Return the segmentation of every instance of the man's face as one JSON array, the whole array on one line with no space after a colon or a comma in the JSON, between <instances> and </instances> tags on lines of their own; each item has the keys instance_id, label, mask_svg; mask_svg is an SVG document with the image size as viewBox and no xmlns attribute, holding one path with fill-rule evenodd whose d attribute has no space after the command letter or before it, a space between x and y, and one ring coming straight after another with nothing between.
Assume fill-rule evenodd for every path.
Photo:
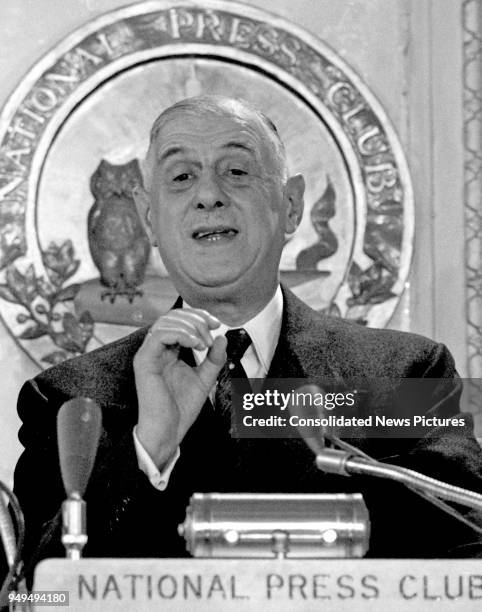
<instances>
[{"instance_id":1,"label":"man's face","mask_svg":"<svg viewBox=\"0 0 482 612\"><path fill-rule=\"evenodd\" d=\"M198 116L180 111L167 120L159 132L154 148L154 162L149 193L151 216L151 227L164 262L177 289L183 294L214 290L223 294L277 283L277 272L286 231L294 231L289 199L278 168L274 144L266 129L257 118L246 118L231 114L202 113Z\"/></svg>"}]
</instances>

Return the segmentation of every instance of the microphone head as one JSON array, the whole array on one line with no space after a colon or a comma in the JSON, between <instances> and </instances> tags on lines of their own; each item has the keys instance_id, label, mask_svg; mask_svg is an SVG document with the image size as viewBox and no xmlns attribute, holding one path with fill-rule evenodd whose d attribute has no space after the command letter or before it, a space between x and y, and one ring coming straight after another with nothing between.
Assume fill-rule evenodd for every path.
<instances>
[{"instance_id":1,"label":"microphone head","mask_svg":"<svg viewBox=\"0 0 482 612\"><path fill-rule=\"evenodd\" d=\"M84 493L92 471L100 437L102 415L99 407L91 398L79 397L65 402L60 409L57 418L57 431L59 456L62 478L66 494L70 496L75 493L82 497Z\"/></svg>"}]
</instances>

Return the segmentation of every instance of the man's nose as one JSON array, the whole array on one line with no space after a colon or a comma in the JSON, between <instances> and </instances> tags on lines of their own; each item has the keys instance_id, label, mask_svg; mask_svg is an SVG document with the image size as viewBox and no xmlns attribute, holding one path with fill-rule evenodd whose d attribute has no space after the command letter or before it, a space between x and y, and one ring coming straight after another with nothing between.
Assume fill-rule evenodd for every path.
<instances>
[{"instance_id":1,"label":"man's nose","mask_svg":"<svg viewBox=\"0 0 482 612\"><path fill-rule=\"evenodd\" d=\"M229 201L227 196L224 192L219 184L217 177L211 174L207 174L201 178L198 184L198 189L193 202L194 206L197 210L212 210L218 208L222 208L228 205Z\"/></svg>"}]
</instances>

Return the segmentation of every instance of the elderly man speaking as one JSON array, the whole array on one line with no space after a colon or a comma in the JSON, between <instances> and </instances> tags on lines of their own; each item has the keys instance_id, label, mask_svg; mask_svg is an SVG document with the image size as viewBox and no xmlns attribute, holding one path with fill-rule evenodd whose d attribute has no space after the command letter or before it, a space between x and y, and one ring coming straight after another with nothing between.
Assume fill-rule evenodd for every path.
<instances>
[{"instance_id":1,"label":"elderly man speaking","mask_svg":"<svg viewBox=\"0 0 482 612\"><path fill-rule=\"evenodd\" d=\"M180 297L174 308L146 329L50 369L25 384L19 396L19 413L23 423L19 436L25 448L15 472L15 489L25 514L27 529L27 556L33 552L64 497L56 449L55 422L60 405L71 397L89 396L102 406L103 432L93 474L87 490L89 537L86 556L186 556L185 544L176 531L193 492L362 492L371 516L370 557L443 557L477 539L472 530L395 483L322 474L314 468L313 455L301 439L233 439L226 424L222 377L226 375L226 359L234 373L252 378L365 378L399 381L408 377L436 379L426 411L432 416L456 416L460 386L451 356L444 346L414 334L370 329L316 313L280 284L278 267L286 235L295 232L302 216L304 183L302 176L289 176L284 149L273 123L259 111L238 100L204 96L181 101L163 112L154 123L145 166L145 182L135 190L136 205L153 245L157 246ZM481 490L481 451L472 433L470 416L465 415L466 427L446 427L429 433L421 440L360 440L360 446L378 458L418 470L469 489ZM64 554L58 535L42 549L42 556Z\"/></svg>"}]
</instances>

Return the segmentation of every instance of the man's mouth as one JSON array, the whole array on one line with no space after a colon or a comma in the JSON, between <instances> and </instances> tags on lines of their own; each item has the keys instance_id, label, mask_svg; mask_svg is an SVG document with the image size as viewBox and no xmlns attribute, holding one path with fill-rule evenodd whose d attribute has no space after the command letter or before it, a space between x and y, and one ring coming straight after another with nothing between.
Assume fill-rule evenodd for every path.
<instances>
[{"instance_id":1,"label":"man's mouth","mask_svg":"<svg viewBox=\"0 0 482 612\"><path fill-rule=\"evenodd\" d=\"M195 240L210 242L215 242L220 241L224 239L231 239L239 233L235 228L227 226L217 226L213 227L202 227L195 230L192 234L192 238Z\"/></svg>"}]
</instances>

